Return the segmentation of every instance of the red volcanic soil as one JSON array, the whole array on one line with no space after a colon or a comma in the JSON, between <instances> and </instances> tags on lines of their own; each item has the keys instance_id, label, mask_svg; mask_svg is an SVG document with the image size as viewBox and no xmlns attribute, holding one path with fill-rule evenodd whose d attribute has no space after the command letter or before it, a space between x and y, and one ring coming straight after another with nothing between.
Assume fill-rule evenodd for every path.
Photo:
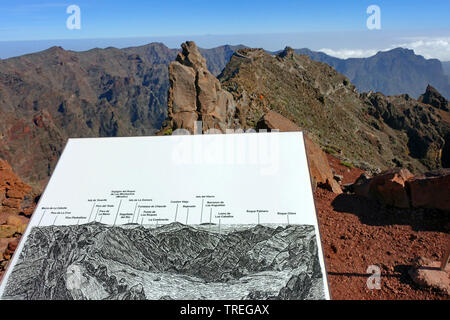
<instances>
[{"instance_id":1,"label":"red volcanic soil","mask_svg":"<svg viewBox=\"0 0 450 320\"><path fill-rule=\"evenodd\" d=\"M411 281L408 271L415 257L422 256L436 261L440 261L444 251L444 245L450 241L448 221L449 217L447 213L432 210L383 208L375 202L350 194L337 195L327 190L316 188L315 199L321 234L322 246L324 251L329 283L332 299L344 300L355 299L449 299L448 295L441 294L430 289L420 287ZM329 156L330 164L337 174L344 176L343 184L351 183L362 173L360 169L343 167L338 159ZM381 289L369 290L366 283L370 275L366 271L370 265L377 265L381 270Z\"/></svg>"}]
</instances>

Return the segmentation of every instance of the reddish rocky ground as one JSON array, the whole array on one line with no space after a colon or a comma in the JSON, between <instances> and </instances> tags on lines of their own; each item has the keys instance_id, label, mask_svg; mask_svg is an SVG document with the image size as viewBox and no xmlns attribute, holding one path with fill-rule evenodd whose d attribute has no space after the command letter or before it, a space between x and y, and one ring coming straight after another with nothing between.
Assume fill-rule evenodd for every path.
<instances>
[{"instance_id":1,"label":"reddish rocky ground","mask_svg":"<svg viewBox=\"0 0 450 320\"><path fill-rule=\"evenodd\" d=\"M7 162L0 159L0 281L8 262L17 246L20 238L27 226L30 217L33 212L35 204L35 199L32 193L32 188L21 181L13 171L11 167Z\"/></svg>"},{"instance_id":2,"label":"reddish rocky ground","mask_svg":"<svg viewBox=\"0 0 450 320\"><path fill-rule=\"evenodd\" d=\"M349 194L337 195L325 189L317 188L315 198L321 232L322 244L325 256L332 299L448 299L449 296L415 285L407 273L416 256L423 256L432 260L440 261L444 251L444 247L450 240L448 232L448 213L430 210L414 209L403 209L383 208L377 203L355 195ZM346 167L340 164L339 160L329 156L330 164L337 174L343 176L343 184L352 183L363 172L359 169ZM378 265L381 269L381 290L368 290L366 283L369 276L366 272L369 265Z\"/></svg>"}]
</instances>

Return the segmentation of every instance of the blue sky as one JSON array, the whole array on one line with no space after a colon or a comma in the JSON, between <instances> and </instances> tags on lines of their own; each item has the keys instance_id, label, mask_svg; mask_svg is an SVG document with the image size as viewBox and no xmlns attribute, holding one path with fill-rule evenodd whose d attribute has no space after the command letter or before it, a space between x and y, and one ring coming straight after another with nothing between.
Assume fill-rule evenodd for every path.
<instances>
[{"instance_id":1,"label":"blue sky","mask_svg":"<svg viewBox=\"0 0 450 320\"><path fill-rule=\"evenodd\" d=\"M429 55L436 51L436 46L444 46L444 60L447 50L445 42L450 40L450 1L446 0L437 1L399 0L394 1L364 0L337 1L307 0L268 1L240 0L215 1L198 0L146 1L82 0L60 1L56 0L40 1L21 0L17 1L1 0L0 5L0 41L50 40L57 39L111 39L126 38L157 39L170 43L175 42L184 37L197 38L203 41L203 47L210 47L216 44L215 38L220 39L222 44L234 42L234 44L247 42L253 38L260 40L255 44L268 49L279 49L279 45L289 41L293 47L310 47L315 50L324 49L338 56L369 54L373 51L386 49L397 44L417 43L417 41L432 41ZM367 15L366 8L374 3L381 8L381 30L368 30L366 26ZM70 4L77 4L81 10L81 30L66 29L67 9ZM343 38L340 45L334 40L337 36ZM0 57L9 56L0 49ZM0 46L8 47L3 41ZM318 38L315 43L312 38ZM66 46L71 47L66 40Z\"/></svg>"}]
</instances>

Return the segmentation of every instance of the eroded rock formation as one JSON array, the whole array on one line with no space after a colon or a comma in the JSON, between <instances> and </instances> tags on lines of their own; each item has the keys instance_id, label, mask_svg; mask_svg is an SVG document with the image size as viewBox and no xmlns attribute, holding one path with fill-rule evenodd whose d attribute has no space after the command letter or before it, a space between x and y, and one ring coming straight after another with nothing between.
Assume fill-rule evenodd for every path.
<instances>
[{"instance_id":1,"label":"eroded rock formation","mask_svg":"<svg viewBox=\"0 0 450 320\"><path fill-rule=\"evenodd\" d=\"M231 94L221 88L221 85L218 79L208 71L205 58L202 57L195 43L191 41L182 44L182 51L177 56L176 61L169 64L169 74L170 86L168 100L168 110L169 128L173 130L180 129L185 129L192 133L196 130L196 121L202 121L203 126L200 130L204 133L210 129L215 129L225 133L226 128L232 126L235 112L235 103Z\"/></svg>"},{"instance_id":2,"label":"eroded rock formation","mask_svg":"<svg viewBox=\"0 0 450 320\"><path fill-rule=\"evenodd\" d=\"M423 103L430 105L431 105L436 108L446 111L450 111L448 102L435 88L430 85L428 85L424 94L420 96L418 100Z\"/></svg>"}]
</instances>

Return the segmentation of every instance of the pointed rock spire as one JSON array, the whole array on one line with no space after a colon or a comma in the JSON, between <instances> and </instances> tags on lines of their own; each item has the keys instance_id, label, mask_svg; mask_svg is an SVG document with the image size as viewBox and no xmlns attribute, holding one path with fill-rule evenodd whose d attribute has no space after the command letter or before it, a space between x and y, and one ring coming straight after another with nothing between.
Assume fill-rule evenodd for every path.
<instances>
[{"instance_id":1,"label":"pointed rock spire","mask_svg":"<svg viewBox=\"0 0 450 320\"><path fill-rule=\"evenodd\" d=\"M235 103L232 94L222 89L219 80L208 71L207 67L206 60L200 53L195 43L191 41L181 44L182 50L178 55L175 62L172 62L169 66L169 75L170 85L168 99L168 117L171 130L184 129L194 133L196 121L202 121L203 125L202 132L205 132L210 129L216 129L223 132L230 126L234 116L235 110Z\"/></svg>"},{"instance_id":2,"label":"pointed rock spire","mask_svg":"<svg viewBox=\"0 0 450 320\"><path fill-rule=\"evenodd\" d=\"M430 85L428 85L424 94L419 97L419 101L423 103L431 105L436 108L439 109L446 111L450 111L449 107L448 100L443 97L435 88Z\"/></svg>"}]
</instances>

